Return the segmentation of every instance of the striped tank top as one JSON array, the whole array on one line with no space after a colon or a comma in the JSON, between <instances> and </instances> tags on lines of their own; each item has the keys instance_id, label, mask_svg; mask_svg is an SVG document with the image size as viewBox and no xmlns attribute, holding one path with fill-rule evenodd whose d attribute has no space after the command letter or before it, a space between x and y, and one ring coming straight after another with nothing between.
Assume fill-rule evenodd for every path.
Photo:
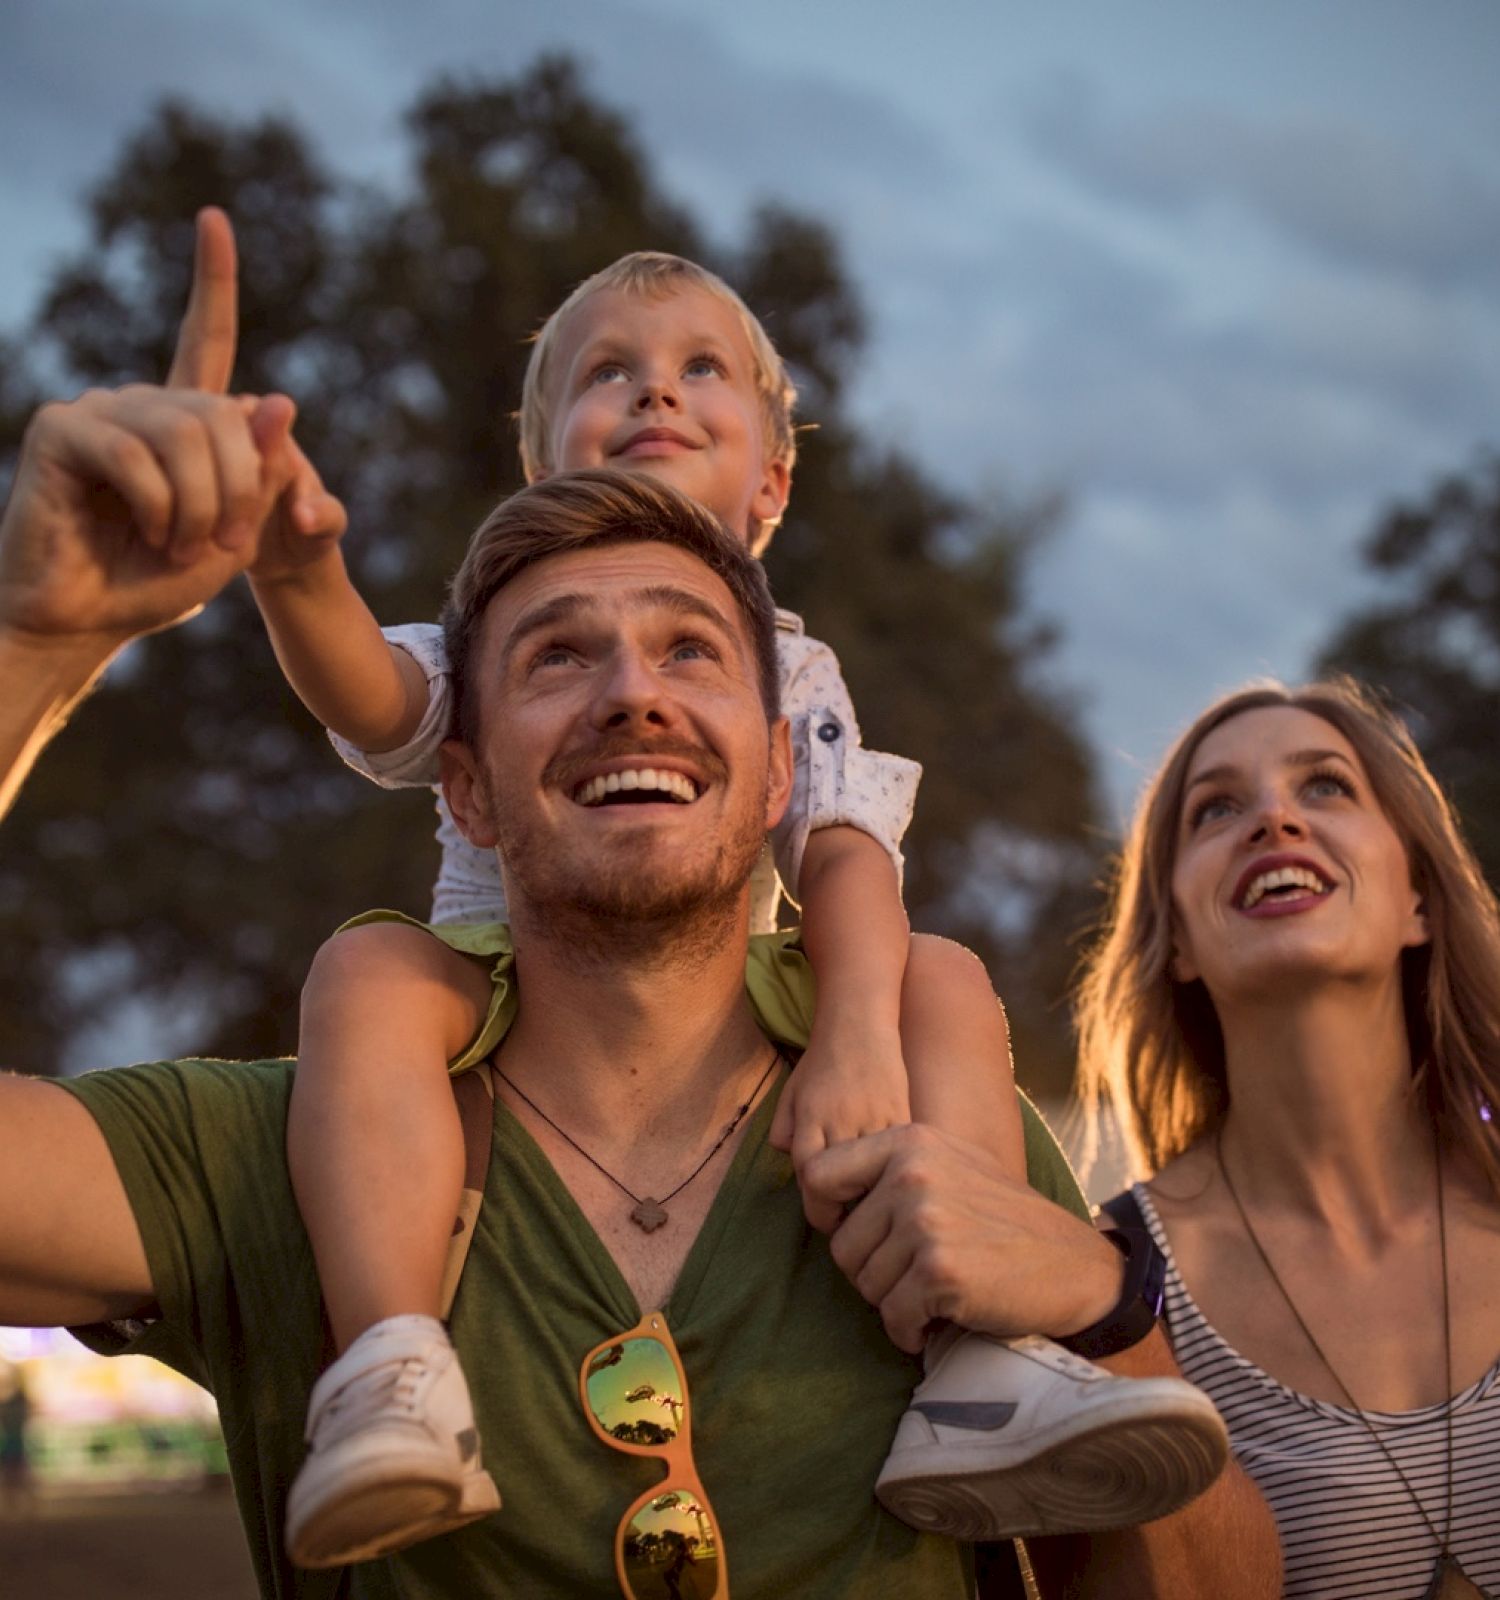
<instances>
[{"instance_id":1,"label":"striped tank top","mask_svg":"<svg viewBox=\"0 0 1500 1600\"><path fill-rule=\"evenodd\" d=\"M1421 1600L1431 1579L1439 1552L1428 1524L1443 1532L1448 1480L1447 1413L1452 1411L1453 1509L1451 1548L1472 1580L1500 1598L1500 1358L1478 1381L1449 1401L1407 1412L1365 1412L1388 1450L1397 1460L1426 1511L1425 1520L1355 1411L1289 1390L1232 1348L1209 1324L1183 1284L1159 1217L1143 1184L1132 1189L1157 1246L1166 1256L1165 1321L1171 1348L1184 1376L1211 1396L1226 1423L1235 1457L1258 1486L1274 1513L1284 1551L1286 1600Z\"/></svg>"}]
</instances>

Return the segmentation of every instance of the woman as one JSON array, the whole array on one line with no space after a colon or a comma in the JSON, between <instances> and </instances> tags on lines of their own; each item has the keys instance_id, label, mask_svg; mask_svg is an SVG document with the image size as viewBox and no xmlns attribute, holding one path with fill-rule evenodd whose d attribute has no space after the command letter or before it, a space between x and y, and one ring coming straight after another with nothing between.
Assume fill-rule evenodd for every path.
<instances>
[{"instance_id":1,"label":"woman","mask_svg":"<svg viewBox=\"0 0 1500 1600\"><path fill-rule=\"evenodd\" d=\"M1147 793L1124 854L1107 931L1091 956L1080 1003L1085 1102L1114 1101L1134 1148L1157 1175L1108 1207L1118 1219L1133 1201L1168 1260L1166 1327L1181 1369L1220 1405L1235 1451L1272 1506L1285 1549L1287 1596L1358 1598L1500 1593L1500 1145L1491 1106L1500 1106L1500 915L1446 802L1404 729L1358 687L1344 681L1305 688L1251 687L1210 707L1179 742Z\"/></svg>"}]
</instances>

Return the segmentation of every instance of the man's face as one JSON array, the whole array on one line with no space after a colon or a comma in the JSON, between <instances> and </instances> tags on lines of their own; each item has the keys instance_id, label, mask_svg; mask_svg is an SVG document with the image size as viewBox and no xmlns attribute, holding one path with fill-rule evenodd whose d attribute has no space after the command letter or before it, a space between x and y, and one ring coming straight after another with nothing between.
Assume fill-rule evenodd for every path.
<instances>
[{"instance_id":1,"label":"man's face","mask_svg":"<svg viewBox=\"0 0 1500 1600\"><path fill-rule=\"evenodd\" d=\"M699 286L686 285L659 297L604 289L587 297L569 317L559 342L553 388L550 451L554 471L607 466L642 472L666 481L717 514L732 530L749 540L761 521L776 521L785 506L790 480L785 461L769 460L750 344L734 307Z\"/></svg>"},{"instance_id":2,"label":"man's face","mask_svg":"<svg viewBox=\"0 0 1500 1600\"><path fill-rule=\"evenodd\" d=\"M695 556L675 546L643 541L561 554L527 569L496 595L486 614L474 663L480 747L446 746L445 787L455 817L472 843L501 849L514 918L521 924L572 915L638 926L744 902L746 881L767 829L779 819L790 790L790 754L784 718L768 730L753 649L741 614L727 586Z\"/></svg>"}]
</instances>

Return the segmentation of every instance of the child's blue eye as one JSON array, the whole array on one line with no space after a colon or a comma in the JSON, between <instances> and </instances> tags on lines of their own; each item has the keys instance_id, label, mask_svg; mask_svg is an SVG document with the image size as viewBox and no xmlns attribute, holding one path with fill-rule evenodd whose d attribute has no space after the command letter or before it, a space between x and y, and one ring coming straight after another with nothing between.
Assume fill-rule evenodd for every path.
<instances>
[{"instance_id":1,"label":"child's blue eye","mask_svg":"<svg viewBox=\"0 0 1500 1600\"><path fill-rule=\"evenodd\" d=\"M721 376L724 371L723 363L718 358L707 355L700 355L689 361L684 369L684 375L688 377Z\"/></svg>"},{"instance_id":2,"label":"child's blue eye","mask_svg":"<svg viewBox=\"0 0 1500 1600\"><path fill-rule=\"evenodd\" d=\"M590 384L600 384L623 380L627 377L624 367L618 363L604 363L594 369L590 375L589 380Z\"/></svg>"}]
</instances>

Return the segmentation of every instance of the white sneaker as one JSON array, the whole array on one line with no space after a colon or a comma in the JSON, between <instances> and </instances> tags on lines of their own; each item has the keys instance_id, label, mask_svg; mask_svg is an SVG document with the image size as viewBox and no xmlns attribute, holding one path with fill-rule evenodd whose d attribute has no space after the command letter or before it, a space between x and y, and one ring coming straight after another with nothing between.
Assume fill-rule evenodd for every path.
<instances>
[{"instance_id":1,"label":"white sneaker","mask_svg":"<svg viewBox=\"0 0 1500 1600\"><path fill-rule=\"evenodd\" d=\"M480 1461L479 1440L466 1380L445 1328L433 1318L411 1315L387 1318L368 1329L327 1369L312 1390L306 1434L310 1451L290 1490L285 1540L292 1563L305 1568L334 1567L367 1560L454 1529L500 1508L500 1496Z\"/></svg>"},{"instance_id":2,"label":"white sneaker","mask_svg":"<svg viewBox=\"0 0 1500 1600\"><path fill-rule=\"evenodd\" d=\"M1177 1378L1122 1379L1040 1337L1003 1341L949 1327L928 1344L927 1377L917 1386L875 1488L885 1508L913 1527L966 1540L986 1540L1103 1530L1161 1518L1195 1497L1215 1479L1227 1456L1227 1433L1214 1405L1202 1391Z\"/></svg>"}]
</instances>

